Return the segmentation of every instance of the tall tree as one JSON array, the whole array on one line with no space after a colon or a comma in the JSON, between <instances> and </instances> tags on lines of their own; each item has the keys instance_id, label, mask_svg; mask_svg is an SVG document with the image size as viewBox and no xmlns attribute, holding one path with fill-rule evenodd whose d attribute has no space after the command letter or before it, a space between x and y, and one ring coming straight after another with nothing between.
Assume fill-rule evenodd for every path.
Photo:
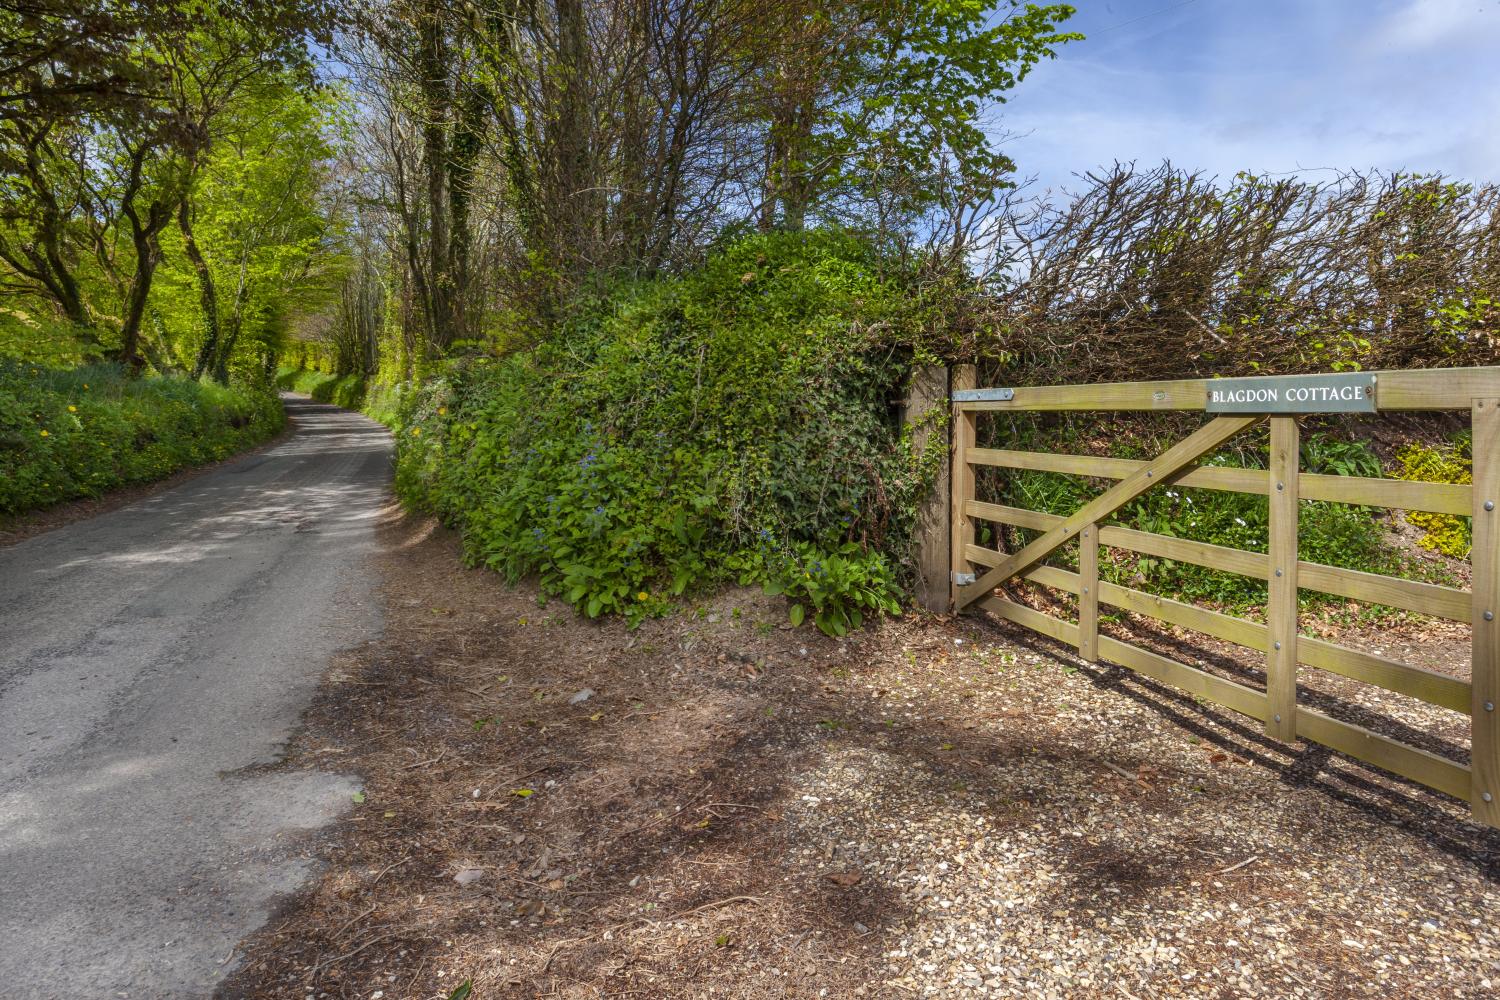
<instances>
[{"instance_id":1,"label":"tall tree","mask_svg":"<svg viewBox=\"0 0 1500 1000\"><path fill-rule=\"evenodd\" d=\"M340 142L338 120L345 99L336 89L307 94L284 78L273 76L261 79L241 93L218 120L214 145L180 204L176 230L163 237L169 260L164 273L174 326L200 328L192 374L227 381L238 348L267 330L254 328L258 319L276 315L267 309L278 300L294 299L303 311L314 312L334 296L346 266L340 206L330 202L328 172ZM174 294L197 287L197 294Z\"/></svg>"},{"instance_id":2,"label":"tall tree","mask_svg":"<svg viewBox=\"0 0 1500 1000\"><path fill-rule=\"evenodd\" d=\"M897 239L944 235L949 266L963 266L965 239L1013 167L992 138L992 111L1036 63L1076 36L1059 30L1073 8L1003 0L998 8L960 0L848 0L824 5L801 0L508 0L393 0L371 4L358 37L350 39L372 154L361 167L369 201L388 205L403 331L431 357L482 329L485 309L533 318L544 329L578 287L600 272L649 274L693 260L721 231L744 224L795 229L825 223L858 225ZM482 232L494 265L488 273L474 269L469 256Z\"/></svg>"},{"instance_id":3,"label":"tall tree","mask_svg":"<svg viewBox=\"0 0 1500 1000\"><path fill-rule=\"evenodd\" d=\"M328 30L327 12L320 0L230 2L226 0L147 0L139 4L6 0L0 8L5 41L0 44L0 261L9 268L8 284L52 300L61 316L83 328L95 327L101 315L113 316L120 360L135 369L141 367L140 338L164 229L172 222L213 139L213 122L240 88L263 73L311 68L305 40L310 29ZM75 270L90 256L102 267L119 298L114 308L100 310L86 301Z\"/></svg>"}]
</instances>

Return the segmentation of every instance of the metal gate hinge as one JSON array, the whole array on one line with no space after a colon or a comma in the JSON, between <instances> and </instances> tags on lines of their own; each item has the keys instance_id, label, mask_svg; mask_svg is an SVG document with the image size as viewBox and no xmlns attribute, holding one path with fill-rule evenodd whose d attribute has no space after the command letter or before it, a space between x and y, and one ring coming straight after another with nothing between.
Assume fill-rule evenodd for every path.
<instances>
[{"instance_id":1,"label":"metal gate hinge","mask_svg":"<svg viewBox=\"0 0 1500 1000\"><path fill-rule=\"evenodd\" d=\"M977 582L976 574L972 573L967 573L953 572L952 579L954 584L961 587L971 585Z\"/></svg>"},{"instance_id":2,"label":"metal gate hinge","mask_svg":"<svg viewBox=\"0 0 1500 1000\"><path fill-rule=\"evenodd\" d=\"M1014 390L1010 388L984 388L982 389L973 389L957 390L952 393L952 401L956 403L969 402L1009 401L1014 399Z\"/></svg>"}]
</instances>

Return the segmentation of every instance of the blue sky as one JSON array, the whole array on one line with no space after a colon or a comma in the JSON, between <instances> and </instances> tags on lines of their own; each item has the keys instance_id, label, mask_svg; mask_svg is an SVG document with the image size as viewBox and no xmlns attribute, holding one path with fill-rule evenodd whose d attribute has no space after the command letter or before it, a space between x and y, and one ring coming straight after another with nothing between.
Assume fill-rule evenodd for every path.
<instances>
[{"instance_id":1,"label":"blue sky","mask_svg":"<svg viewBox=\"0 0 1500 1000\"><path fill-rule=\"evenodd\" d=\"M1266 173L1302 172L1315 177L1332 168L1370 168L1439 171L1462 180L1500 180L1500 0L1071 0L1078 11L1069 25L1089 38L1063 47L1057 60L1040 65L1019 87L1002 110L1001 126L1015 134L1003 146L1023 175L1037 177L1030 191L1081 186L1071 175L1120 160L1151 166L1168 157L1177 166L1230 176L1241 168Z\"/></svg>"}]
</instances>

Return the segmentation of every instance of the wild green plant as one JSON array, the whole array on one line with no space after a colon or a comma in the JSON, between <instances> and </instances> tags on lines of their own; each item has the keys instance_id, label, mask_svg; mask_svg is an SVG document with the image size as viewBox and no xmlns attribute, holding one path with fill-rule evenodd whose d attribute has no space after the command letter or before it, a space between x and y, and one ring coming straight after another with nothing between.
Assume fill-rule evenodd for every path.
<instances>
[{"instance_id":1,"label":"wild green plant","mask_svg":"<svg viewBox=\"0 0 1500 1000\"><path fill-rule=\"evenodd\" d=\"M1410 443L1396 455L1401 468L1396 473L1402 479L1435 482L1464 484L1472 482L1472 433L1466 430L1455 436L1450 442L1437 444ZM1406 515L1408 521L1424 531L1417 543L1423 547L1458 559L1467 558L1472 548L1472 519L1457 515L1411 510Z\"/></svg>"},{"instance_id":2,"label":"wild green plant","mask_svg":"<svg viewBox=\"0 0 1500 1000\"><path fill-rule=\"evenodd\" d=\"M1166 536L1187 538L1251 552L1267 552L1269 533L1269 505L1266 496L1172 486L1150 490L1121 509L1110 523ZM1370 507L1306 500L1299 507L1298 543L1301 560L1380 573L1430 576L1432 569L1395 551L1385 543L1386 523ZM1115 583L1247 611L1264 604L1267 594L1265 582L1184 562L1110 549L1101 563L1101 576ZM1006 470L996 484L1003 504L1062 515L1072 514L1111 482L1030 470ZM1335 475L1381 475L1379 460L1367 446L1312 434L1305 444L1303 459L1306 470ZM1055 452L1078 451L1083 439L1077 422L1043 423L1035 421L1006 428L1022 442L1012 447ZM1162 451L1162 443L1136 423L1109 427L1111 453L1116 457L1145 458ZM1264 467L1263 442L1248 434L1235 450L1212 455L1204 464L1213 466ZM1058 553L1059 564L1076 566L1076 549L1070 546ZM1310 592L1306 596L1313 604L1332 600ZM1017 541L1029 540L1034 533L1017 532Z\"/></svg>"},{"instance_id":3,"label":"wild green plant","mask_svg":"<svg viewBox=\"0 0 1500 1000\"><path fill-rule=\"evenodd\" d=\"M1309 434L1303 441L1300 449L1301 471L1309 473L1377 478L1383 475L1380 459L1365 441L1339 439L1324 433Z\"/></svg>"},{"instance_id":4,"label":"wild green plant","mask_svg":"<svg viewBox=\"0 0 1500 1000\"><path fill-rule=\"evenodd\" d=\"M665 611L672 597L715 583L742 577L778 590L826 631L837 634L872 612L895 610L893 582L904 567L917 502L931 482L932 463L915 453L890 404L901 396L912 352L891 348L911 321L902 288L887 279L870 249L838 233L762 235L728 246L696 270L675 279L609 284L578 303L555 335L523 354L459 361L404 400L398 421L397 493L411 506L435 512L462 530L470 559L514 579L534 572L544 588L590 615L617 613L633 620Z\"/></svg>"},{"instance_id":5,"label":"wild green plant","mask_svg":"<svg viewBox=\"0 0 1500 1000\"><path fill-rule=\"evenodd\" d=\"M223 459L276 433L285 419L280 403L268 386L242 385L227 387L177 378L131 378L118 366L101 364L62 370L0 358L0 513L11 514L78 497L96 496L113 487L157 479L185 466Z\"/></svg>"}]
</instances>

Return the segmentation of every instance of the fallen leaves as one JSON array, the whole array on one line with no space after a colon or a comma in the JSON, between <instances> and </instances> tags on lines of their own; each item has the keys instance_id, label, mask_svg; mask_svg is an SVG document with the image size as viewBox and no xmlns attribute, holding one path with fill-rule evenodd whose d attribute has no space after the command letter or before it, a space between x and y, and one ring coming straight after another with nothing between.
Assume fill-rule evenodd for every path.
<instances>
[{"instance_id":1,"label":"fallen leaves","mask_svg":"<svg viewBox=\"0 0 1500 1000\"><path fill-rule=\"evenodd\" d=\"M824 875L826 880L842 888L850 888L860 883L863 877L862 873L856 872L838 872Z\"/></svg>"}]
</instances>

